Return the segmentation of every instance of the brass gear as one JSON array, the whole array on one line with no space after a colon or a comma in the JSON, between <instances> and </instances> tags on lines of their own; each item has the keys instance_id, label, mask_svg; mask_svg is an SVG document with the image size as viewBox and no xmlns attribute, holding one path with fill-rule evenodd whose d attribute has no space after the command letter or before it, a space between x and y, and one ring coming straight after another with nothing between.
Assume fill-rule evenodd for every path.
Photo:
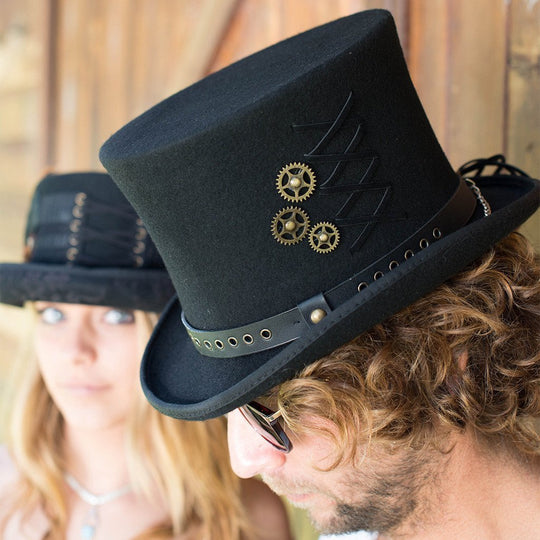
<instances>
[{"instance_id":1,"label":"brass gear","mask_svg":"<svg viewBox=\"0 0 540 540\"><path fill-rule=\"evenodd\" d=\"M276 182L278 191L282 197L289 201L298 202L306 200L314 191L316 182L316 178L315 174L311 168L305 164L297 162L289 164L282 168L278 175Z\"/></svg>"},{"instance_id":2,"label":"brass gear","mask_svg":"<svg viewBox=\"0 0 540 540\"><path fill-rule=\"evenodd\" d=\"M299 208L295 207L288 207L279 211L274 217L272 221L271 231L273 236L280 244L291 245L298 243L307 235L309 228L309 218L306 212Z\"/></svg>"},{"instance_id":3,"label":"brass gear","mask_svg":"<svg viewBox=\"0 0 540 540\"><path fill-rule=\"evenodd\" d=\"M339 231L334 224L327 222L320 222L313 226L309 234L309 242L312 249L318 253L328 253L334 250L339 243L340 235Z\"/></svg>"}]
</instances>

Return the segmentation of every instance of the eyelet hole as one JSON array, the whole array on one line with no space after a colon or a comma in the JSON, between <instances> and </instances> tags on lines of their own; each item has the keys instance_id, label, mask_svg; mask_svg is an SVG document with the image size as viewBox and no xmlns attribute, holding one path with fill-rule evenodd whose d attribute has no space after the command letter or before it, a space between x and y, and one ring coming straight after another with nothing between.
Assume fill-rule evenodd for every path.
<instances>
[{"instance_id":1,"label":"eyelet hole","mask_svg":"<svg viewBox=\"0 0 540 540\"><path fill-rule=\"evenodd\" d=\"M251 345L252 344L254 340L252 335L248 334L246 334L243 336L243 340L247 345Z\"/></svg>"},{"instance_id":2,"label":"eyelet hole","mask_svg":"<svg viewBox=\"0 0 540 540\"><path fill-rule=\"evenodd\" d=\"M379 271L376 271L372 279L377 280L384 276L383 272Z\"/></svg>"},{"instance_id":3,"label":"eyelet hole","mask_svg":"<svg viewBox=\"0 0 540 540\"><path fill-rule=\"evenodd\" d=\"M69 227L70 231L74 233L79 232L81 224L81 222L79 219L75 219L71 221Z\"/></svg>"},{"instance_id":4,"label":"eyelet hole","mask_svg":"<svg viewBox=\"0 0 540 540\"><path fill-rule=\"evenodd\" d=\"M433 229L432 233L434 238L436 239L440 239L442 235L442 233L440 229L436 227L436 228Z\"/></svg>"},{"instance_id":5,"label":"eyelet hole","mask_svg":"<svg viewBox=\"0 0 540 540\"><path fill-rule=\"evenodd\" d=\"M140 241L139 240L133 248L132 248L134 253L136 254L140 254L144 252L146 247L144 242Z\"/></svg>"},{"instance_id":6,"label":"eyelet hole","mask_svg":"<svg viewBox=\"0 0 540 540\"><path fill-rule=\"evenodd\" d=\"M404 257L406 260L409 259L414 256L414 252L411 250L409 249L405 251L404 256Z\"/></svg>"},{"instance_id":7,"label":"eyelet hole","mask_svg":"<svg viewBox=\"0 0 540 540\"><path fill-rule=\"evenodd\" d=\"M238 345L238 340L234 337L229 337L228 340L229 345L233 347L237 347Z\"/></svg>"},{"instance_id":8,"label":"eyelet hole","mask_svg":"<svg viewBox=\"0 0 540 540\"><path fill-rule=\"evenodd\" d=\"M265 340L270 340L272 336L272 332L268 329L262 329L260 332L260 336Z\"/></svg>"},{"instance_id":9,"label":"eyelet hole","mask_svg":"<svg viewBox=\"0 0 540 540\"><path fill-rule=\"evenodd\" d=\"M212 350L213 348L213 347L210 341L206 340L204 341L204 345L207 349Z\"/></svg>"},{"instance_id":10,"label":"eyelet hole","mask_svg":"<svg viewBox=\"0 0 540 540\"><path fill-rule=\"evenodd\" d=\"M193 341L196 346L199 347L201 346L201 343L199 339L195 337L191 339L193 340Z\"/></svg>"},{"instance_id":11,"label":"eyelet hole","mask_svg":"<svg viewBox=\"0 0 540 540\"><path fill-rule=\"evenodd\" d=\"M358 284L357 288L358 292L360 292L368 287L368 286L367 282L362 282Z\"/></svg>"},{"instance_id":12,"label":"eyelet hole","mask_svg":"<svg viewBox=\"0 0 540 540\"><path fill-rule=\"evenodd\" d=\"M427 248L429 245L428 239L422 238L419 243L420 248L423 249Z\"/></svg>"},{"instance_id":13,"label":"eyelet hole","mask_svg":"<svg viewBox=\"0 0 540 540\"><path fill-rule=\"evenodd\" d=\"M390 262L388 268L389 266L389 270L392 270L398 267L399 265L400 264L396 261L394 260Z\"/></svg>"},{"instance_id":14,"label":"eyelet hole","mask_svg":"<svg viewBox=\"0 0 540 540\"><path fill-rule=\"evenodd\" d=\"M224 347L224 343L220 340L215 340L214 344L217 349L222 350Z\"/></svg>"}]
</instances>

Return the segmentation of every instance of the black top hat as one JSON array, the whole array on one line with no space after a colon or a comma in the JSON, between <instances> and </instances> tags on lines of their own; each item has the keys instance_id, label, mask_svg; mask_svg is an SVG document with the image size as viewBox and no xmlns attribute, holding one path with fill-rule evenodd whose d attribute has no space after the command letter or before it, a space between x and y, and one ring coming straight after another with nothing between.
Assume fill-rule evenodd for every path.
<instances>
[{"instance_id":1,"label":"black top hat","mask_svg":"<svg viewBox=\"0 0 540 540\"><path fill-rule=\"evenodd\" d=\"M28 216L23 264L0 264L0 302L20 306L27 300L37 300L110 306L160 312L175 292L162 261L141 220L109 176L103 173L87 172L67 174L50 174L39 183L35 191Z\"/></svg>"},{"instance_id":2,"label":"black top hat","mask_svg":"<svg viewBox=\"0 0 540 540\"><path fill-rule=\"evenodd\" d=\"M149 342L141 369L142 385L150 402L163 413L177 418L203 419L225 413L257 396L419 298L468 265L532 214L539 207L539 183L495 157L496 173L484 176L485 162L470 164L468 182L453 172L434 135L409 78L392 17L387 11L375 10L357 14L326 24L277 44L213 74L156 105L114 134L101 148L100 159L146 223L172 277L183 311L175 300L168 306Z\"/></svg>"}]
</instances>

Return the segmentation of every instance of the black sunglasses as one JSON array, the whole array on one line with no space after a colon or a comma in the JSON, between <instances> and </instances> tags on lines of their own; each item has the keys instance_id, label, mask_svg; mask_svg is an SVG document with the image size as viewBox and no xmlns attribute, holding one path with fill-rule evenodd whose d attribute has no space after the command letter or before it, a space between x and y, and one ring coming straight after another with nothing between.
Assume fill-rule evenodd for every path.
<instances>
[{"instance_id":1,"label":"black sunglasses","mask_svg":"<svg viewBox=\"0 0 540 540\"><path fill-rule=\"evenodd\" d=\"M238 408L241 413L255 431L274 447L285 453L289 453L292 448L292 444L280 423L279 418L283 413L279 410L276 412L255 401L252 401L245 405Z\"/></svg>"}]
</instances>

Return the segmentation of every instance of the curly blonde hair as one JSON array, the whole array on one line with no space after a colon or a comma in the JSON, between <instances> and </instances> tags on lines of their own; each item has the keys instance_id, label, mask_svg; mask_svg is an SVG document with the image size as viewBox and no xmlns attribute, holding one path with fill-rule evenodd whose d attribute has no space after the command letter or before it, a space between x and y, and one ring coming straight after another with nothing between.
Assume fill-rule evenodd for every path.
<instances>
[{"instance_id":1,"label":"curly blonde hair","mask_svg":"<svg viewBox=\"0 0 540 540\"><path fill-rule=\"evenodd\" d=\"M316 432L334 439L339 452L334 466L344 459L354 458L359 445L374 441L386 443L389 448L398 441L399 447L418 448L440 443L448 430L472 429L479 439L488 440L520 454L540 455L540 438L534 423L540 416L540 262L528 241L518 233L513 232L472 265L429 294L325 357L306 367L297 377L276 388L275 393L285 421L294 433ZM330 430L309 419L329 419L337 430Z\"/></svg>"}]
</instances>

